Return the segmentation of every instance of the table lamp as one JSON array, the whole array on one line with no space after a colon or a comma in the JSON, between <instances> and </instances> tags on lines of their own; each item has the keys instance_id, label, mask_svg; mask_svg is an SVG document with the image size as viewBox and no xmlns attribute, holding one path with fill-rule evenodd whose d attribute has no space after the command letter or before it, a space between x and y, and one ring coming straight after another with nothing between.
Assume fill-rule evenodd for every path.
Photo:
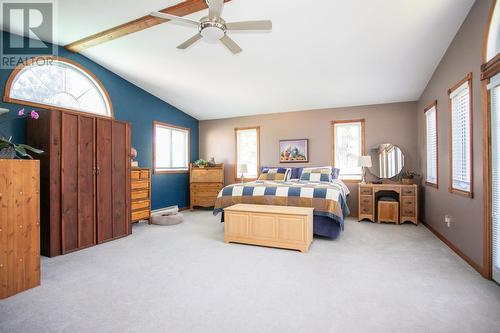
<instances>
[{"instance_id":1,"label":"table lamp","mask_svg":"<svg viewBox=\"0 0 500 333\"><path fill-rule=\"evenodd\" d=\"M359 159L359 161L358 166L362 167L362 184L366 184L366 177L365 179L366 172L366 168L368 168L372 167L372 163L371 156L367 155L368 156L361 156Z\"/></svg>"},{"instance_id":2,"label":"table lamp","mask_svg":"<svg viewBox=\"0 0 500 333\"><path fill-rule=\"evenodd\" d=\"M239 166L239 170L241 174L241 175L240 179L242 184L244 181L244 174L248 172L248 168L247 164L240 164Z\"/></svg>"}]
</instances>

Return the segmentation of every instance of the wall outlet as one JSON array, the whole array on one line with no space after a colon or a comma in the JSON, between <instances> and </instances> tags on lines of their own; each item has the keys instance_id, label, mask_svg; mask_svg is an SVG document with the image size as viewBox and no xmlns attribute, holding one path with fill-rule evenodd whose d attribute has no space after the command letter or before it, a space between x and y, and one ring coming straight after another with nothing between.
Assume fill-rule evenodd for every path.
<instances>
[{"instance_id":1,"label":"wall outlet","mask_svg":"<svg viewBox=\"0 0 500 333\"><path fill-rule=\"evenodd\" d=\"M452 227L451 226L452 220L453 222L453 217L450 215L445 215L445 222L448 228Z\"/></svg>"}]
</instances>

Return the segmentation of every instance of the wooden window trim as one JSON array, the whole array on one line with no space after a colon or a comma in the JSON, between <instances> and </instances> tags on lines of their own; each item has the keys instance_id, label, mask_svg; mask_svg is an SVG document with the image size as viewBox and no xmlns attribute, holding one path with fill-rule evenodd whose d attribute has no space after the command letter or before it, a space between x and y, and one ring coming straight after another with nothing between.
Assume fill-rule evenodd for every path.
<instances>
[{"instance_id":1,"label":"wooden window trim","mask_svg":"<svg viewBox=\"0 0 500 333\"><path fill-rule=\"evenodd\" d=\"M53 110L66 112L67 111L75 113L91 115L99 118L114 119L114 114L113 105L109 94L102 83L100 81L91 71L76 62L66 58L54 56L37 56L39 57L34 57L20 64L13 69L7 80L5 87L3 101L7 103L17 104L37 108L48 110ZM10 93L14 80L21 71L26 67L30 66L34 63L39 62L46 62L49 61L55 61L69 64L70 65L76 67L93 79L103 94L109 106L110 116L105 116L91 113L91 112L56 106L33 102L15 99L16 98L11 98Z\"/></svg>"},{"instance_id":2,"label":"wooden window trim","mask_svg":"<svg viewBox=\"0 0 500 333\"><path fill-rule=\"evenodd\" d=\"M452 193L470 198L473 198L474 181L473 180L474 173L473 168L473 93L472 82L473 76L472 72L470 72L460 81L449 89L448 90L448 127L449 155L449 164L448 168L449 174L449 192ZM469 131L470 139L469 146L470 152L469 156L470 162L470 191L465 191L458 189L453 188L453 168L452 164L453 160L452 143L452 102L450 96L455 90L467 82L468 83L469 93L469 108L470 126Z\"/></svg>"},{"instance_id":3,"label":"wooden window trim","mask_svg":"<svg viewBox=\"0 0 500 333\"><path fill-rule=\"evenodd\" d=\"M247 180L252 181L257 180L260 174L260 167L261 169L260 162L260 126L252 126L250 127L244 127L234 128L234 142L235 146L234 150L235 154L234 171L233 173L235 182L236 181L241 181L241 179L237 173L238 159L238 157L237 132L241 130L249 130L253 129L256 130L257 134L257 178L244 178L244 180Z\"/></svg>"},{"instance_id":4,"label":"wooden window trim","mask_svg":"<svg viewBox=\"0 0 500 333\"><path fill-rule=\"evenodd\" d=\"M174 125L158 121L153 121L153 174L185 174L189 173L190 155L190 128ZM188 164L187 169L166 171L167 170L159 171L156 168L156 129L157 125L165 127L187 131L187 147L188 149L187 154Z\"/></svg>"},{"instance_id":5,"label":"wooden window trim","mask_svg":"<svg viewBox=\"0 0 500 333\"><path fill-rule=\"evenodd\" d=\"M331 164L334 168L335 166L335 124L356 123L361 123L361 140L362 156L366 155L366 150L365 127L365 119L340 120L331 121ZM361 182L361 179L340 179L345 183L349 183L356 184Z\"/></svg>"},{"instance_id":6,"label":"wooden window trim","mask_svg":"<svg viewBox=\"0 0 500 333\"><path fill-rule=\"evenodd\" d=\"M427 179L427 122L425 118L425 133L426 133L424 141L426 150L425 157L425 171L426 169L425 185L439 190L439 149L438 145L439 141L438 126L439 122L438 121L438 101L434 100L432 103L427 106L424 110L424 115L433 108L435 108L436 118L436 183L428 182Z\"/></svg>"}]
</instances>

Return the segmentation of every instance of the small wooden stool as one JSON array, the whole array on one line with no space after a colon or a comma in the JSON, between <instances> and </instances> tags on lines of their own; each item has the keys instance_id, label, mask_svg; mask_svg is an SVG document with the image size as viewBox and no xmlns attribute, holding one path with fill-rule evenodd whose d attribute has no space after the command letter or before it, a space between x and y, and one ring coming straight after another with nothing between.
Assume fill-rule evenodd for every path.
<instances>
[{"instance_id":1,"label":"small wooden stool","mask_svg":"<svg viewBox=\"0 0 500 333\"><path fill-rule=\"evenodd\" d=\"M378 216L377 220L379 224L382 222L390 222L394 223L399 224L399 203L396 199L389 197L381 197L378 201Z\"/></svg>"}]
</instances>

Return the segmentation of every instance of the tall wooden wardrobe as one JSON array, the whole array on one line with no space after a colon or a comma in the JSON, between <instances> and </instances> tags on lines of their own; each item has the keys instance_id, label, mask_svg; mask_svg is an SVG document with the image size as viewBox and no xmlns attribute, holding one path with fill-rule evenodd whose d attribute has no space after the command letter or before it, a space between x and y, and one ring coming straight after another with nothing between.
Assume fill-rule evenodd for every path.
<instances>
[{"instance_id":1,"label":"tall wooden wardrobe","mask_svg":"<svg viewBox=\"0 0 500 333\"><path fill-rule=\"evenodd\" d=\"M57 256L126 236L131 233L130 214L130 127L128 123L81 113L54 111L41 111L39 120L27 120L27 143L46 152L40 156L41 164L41 253L46 256Z\"/></svg>"}]
</instances>

